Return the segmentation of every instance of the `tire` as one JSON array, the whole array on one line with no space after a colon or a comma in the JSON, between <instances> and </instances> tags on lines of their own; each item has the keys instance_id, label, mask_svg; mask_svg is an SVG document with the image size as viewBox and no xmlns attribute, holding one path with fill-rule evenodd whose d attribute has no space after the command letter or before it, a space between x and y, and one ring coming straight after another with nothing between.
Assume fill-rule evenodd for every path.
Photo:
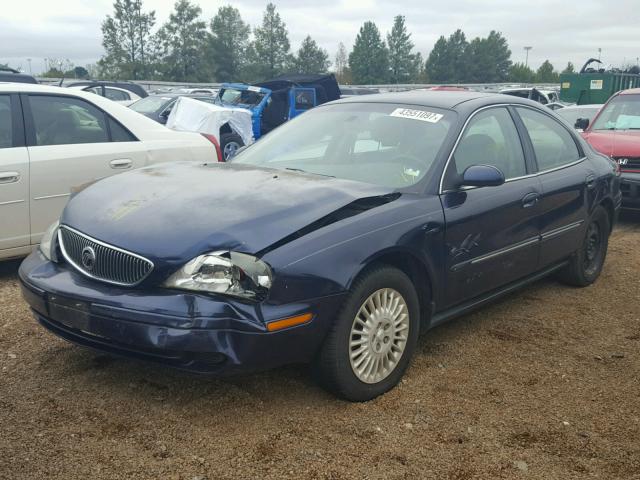
<instances>
[{"instance_id":1,"label":"tire","mask_svg":"<svg viewBox=\"0 0 640 480\"><path fill-rule=\"evenodd\" d=\"M220 138L220 148L223 156L223 160L226 161L234 156L238 149L244 146L242 139L237 133L231 132L222 134Z\"/></svg>"},{"instance_id":2,"label":"tire","mask_svg":"<svg viewBox=\"0 0 640 480\"><path fill-rule=\"evenodd\" d=\"M320 384L329 391L346 400L359 402L371 400L393 388L400 380L408 366L416 345L419 333L419 301L414 287L408 276L398 269L387 266L378 266L364 272L355 282L321 348L313 364L313 371ZM374 329L377 335L366 334L365 323ZM362 365L370 365L375 373L367 374L368 367ZM351 340L360 344L350 347ZM389 308L398 300L396 309ZM381 308L371 308L375 304Z\"/></svg>"},{"instance_id":3,"label":"tire","mask_svg":"<svg viewBox=\"0 0 640 480\"><path fill-rule=\"evenodd\" d=\"M580 248L570 259L570 263L561 271L559 276L562 281L570 285L580 287L585 287L593 283L599 276L603 267L607 252L610 229L610 220L606 211L602 206L598 206L594 210L589 220L583 242Z\"/></svg>"}]
</instances>

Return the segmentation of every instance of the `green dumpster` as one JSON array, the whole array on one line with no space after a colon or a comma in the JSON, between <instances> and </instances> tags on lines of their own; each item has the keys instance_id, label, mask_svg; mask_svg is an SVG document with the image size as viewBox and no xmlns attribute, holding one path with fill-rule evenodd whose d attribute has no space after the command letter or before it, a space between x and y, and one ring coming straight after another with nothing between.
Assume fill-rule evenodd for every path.
<instances>
[{"instance_id":1,"label":"green dumpster","mask_svg":"<svg viewBox=\"0 0 640 480\"><path fill-rule=\"evenodd\" d=\"M575 103L579 105L592 104L603 104L615 93L621 90L640 87L640 75L631 73L594 72L592 73L586 72L584 73L565 73L560 75L560 82L561 86L560 95L560 100L569 103Z\"/></svg>"}]
</instances>

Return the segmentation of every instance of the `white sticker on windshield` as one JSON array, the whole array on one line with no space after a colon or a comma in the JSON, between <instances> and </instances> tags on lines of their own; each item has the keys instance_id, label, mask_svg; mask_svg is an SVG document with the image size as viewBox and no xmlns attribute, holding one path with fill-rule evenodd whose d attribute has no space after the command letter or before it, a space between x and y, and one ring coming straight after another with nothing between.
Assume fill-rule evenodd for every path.
<instances>
[{"instance_id":1,"label":"white sticker on windshield","mask_svg":"<svg viewBox=\"0 0 640 480\"><path fill-rule=\"evenodd\" d=\"M249 86L247 89L248 91L255 92L260 92L260 87L253 86Z\"/></svg>"},{"instance_id":2,"label":"white sticker on windshield","mask_svg":"<svg viewBox=\"0 0 640 480\"><path fill-rule=\"evenodd\" d=\"M431 123L437 123L443 116L443 114L440 114L426 111L410 109L402 108L397 108L389 115L393 117L408 118L423 121Z\"/></svg>"}]
</instances>

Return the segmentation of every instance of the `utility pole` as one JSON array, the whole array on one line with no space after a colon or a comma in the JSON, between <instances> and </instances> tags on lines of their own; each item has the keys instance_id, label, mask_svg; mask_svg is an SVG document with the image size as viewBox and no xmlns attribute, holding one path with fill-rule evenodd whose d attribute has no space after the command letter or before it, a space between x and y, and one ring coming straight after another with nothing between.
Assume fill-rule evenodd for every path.
<instances>
[{"instance_id":1,"label":"utility pole","mask_svg":"<svg viewBox=\"0 0 640 480\"><path fill-rule=\"evenodd\" d=\"M29 65L29 74L32 75L32 70L31 63L32 59L31 58L27 58L27 61Z\"/></svg>"},{"instance_id":2,"label":"utility pole","mask_svg":"<svg viewBox=\"0 0 640 480\"><path fill-rule=\"evenodd\" d=\"M602 48L598 48L598 59L600 62L601 58L601 54Z\"/></svg>"},{"instance_id":3,"label":"utility pole","mask_svg":"<svg viewBox=\"0 0 640 480\"><path fill-rule=\"evenodd\" d=\"M526 51L526 55L525 66L528 67L528 61L529 51L534 47L530 46L525 46L524 49Z\"/></svg>"}]
</instances>

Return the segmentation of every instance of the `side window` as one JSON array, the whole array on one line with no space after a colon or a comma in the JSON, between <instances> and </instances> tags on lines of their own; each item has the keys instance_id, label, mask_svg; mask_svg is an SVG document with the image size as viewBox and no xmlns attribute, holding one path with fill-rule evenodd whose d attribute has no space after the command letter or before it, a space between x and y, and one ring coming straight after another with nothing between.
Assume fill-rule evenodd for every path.
<instances>
[{"instance_id":1,"label":"side window","mask_svg":"<svg viewBox=\"0 0 640 480\"><path fill-rule=\"evenodd\" d=\"M295 104L294 108L297 110L306 110L314 107L314 91L307 89L297 89L294 91L295 97Z\"/></svg>"},{"instance_id":2,"label":"side window","mask_svg":"<svg viewBox=\"0 0 640 480\"><path fill-rule=\"evenodd\" d=\"M105 88L105 97L111 100L116 101L127 101L131 99L131 98L129 94L123 91L111 88Z\"/></svg>"},{"instance_id":3,"label":"side window","mask_svg":"<svg viewBox=\"0 0 640 480\"><path fill-rule=\"evenodd\" d=\"M456 178L460 177L469 166L482 164L495 166L502 171L506 179L514 178L526 175L526 165L521 143L516 128L510 115L506 108L499 107L485 110L474 116L468 125L454 153L453 159L447 172L448 188L454 188Z\"/></svg>"},{"instance_id":4,"label":"side window","mask_svg":"<svg viewBox=\"0 0 640 480\"><path fill-rule=\"evenodd\" d=\"M577 146L572 136L565 128L552 118L546 115L527 108L518 107L517 110L522 119L531 139L539 170L542 171L564 165L578 160L581 156Z\"/></svg>"},{"instance_id":5,"label":"side window","mask_svg":"<svg viewBox=\"0 0 640 480\"><path fill-rule=\"evenodd\" d=\"M36 146L93 143L109 142L108 133L103 112L84 100L65 96L52 96L30 95L29 99L34 122L36 142Z\"/></svg>"},{"instance_id":6,"label":"side window","mask_svg":"<svg viewBox=\"0 0 640 480\"><path fill-rule=\"evenodd\" d=\"M127 142L136 141L137 139L128 131L117 122L109 117L109 125L111 132L111 137L113 142Z\"/></svg>"},{"instance_id":7,"label":"side window","mask_svg":"<svg viewBox=\"0 0 640 480\"><path fill-rule=\"evenodd\" d=\"M9 95L0 95L0 148L11 148L13 145L13 130L11 108L11 100Z\"/></svg>"}]
</instances>

